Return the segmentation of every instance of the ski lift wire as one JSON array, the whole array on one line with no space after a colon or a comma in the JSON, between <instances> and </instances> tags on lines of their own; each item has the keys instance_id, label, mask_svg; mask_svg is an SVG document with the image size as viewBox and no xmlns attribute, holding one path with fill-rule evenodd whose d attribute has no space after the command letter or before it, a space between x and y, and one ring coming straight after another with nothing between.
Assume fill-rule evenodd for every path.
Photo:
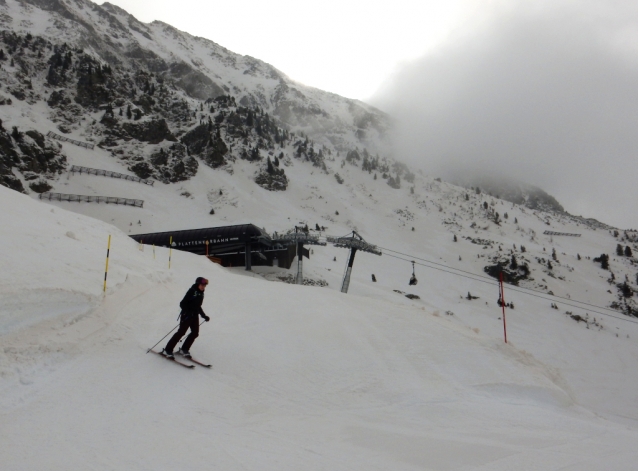
<instances>
[{"instance_id":1,"label":"ski lift wire","mask_svg":"<svg viewBox=\"0 0 638 471\"><path fill-rule=\"evenodd\" d=\"M492 281L494 280L490 277L489 277L467 271L424 259L411 255L403 253L390 249L378 246L378 248L387 251L414 258L435 265L454 270L487 280ZM577 303L594 308L606 310L610 312L617 313L617 311L611 308L596 305L582 301L577 300L556 295L552 295L530 288L516 287L521 290L525 290L559 299ZM386 253L387 257L392 255ZM514 285L508 284L508 286L516 286ZM581 309L585 309L584 308L576 306ZM411 260L401 259L407 261Z\"/></svg>"},{"instance_id":2,"label":"ski lift wire","mask_svg":"<svg viewBox=\"0 0 638 471\"><path fill-rule=\"evenodd\" d=\"M495 280L489 278L485 279L479 279L445 270L440 268L434 267L429 266L422 263L415 262L416 265L422 266L434 269L448 273L458 276L470 279L476 281L491 284L496 284ZM412 261L407 259L393 255L388 254L384 254L389 257L395 258L409 263ZM485 276L480 278L486 278Z\"/></svg>"},{"instance_id":3,"label":"ski lift wire","mask_svg":"<svg viewBox=\"0 0 638 471\"><path fill-rule=\"evenodd\" d=\"M479 277L483 279L479 279L445 270L420 263L414 262L418 265L444 272L461 277L470 279L475 281L492 284L494 283L499 284L494 280L489 278L485 280L486 277ZM508 284L508 289L522 294L535 297L546 300L552 301L551 297L555 298L558 297L540 292L543 296L523 291L513 286L515 285ZM638 325L638 321L616 316L606 313L589 309L592 312L603 316L607 316L615 319ZM562 304L579 309L586 310L587 308L565 302L560 302ZM413 261L385 253L386 256L409 262ZM568 300L571 301L587 304L583 302L575 300ZM560 298L564 300L569 298ZM601 308L605 310L609 308ZM452 268L451 266L446 268ZM534 289L529 291L535 291ZM550 297L544 297L549 295ZM464 272L467 273L472 273L468 272Z\"/></svg>"}]
</instances>

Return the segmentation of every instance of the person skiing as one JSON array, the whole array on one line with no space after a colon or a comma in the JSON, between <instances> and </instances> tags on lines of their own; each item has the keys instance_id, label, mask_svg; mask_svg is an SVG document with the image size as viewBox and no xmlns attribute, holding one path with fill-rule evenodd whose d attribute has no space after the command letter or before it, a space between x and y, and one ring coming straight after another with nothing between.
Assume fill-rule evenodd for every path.
<instances>
[{"instance_id":1,"label":"person skiing","mask_svg":"<svg viewBox=\"0 0 638 471\"><path fill-rule=\"evenodd\" d=\"M180 303L181 312L179 329L171 338L162 352L168 358L174 358L173 350L177 344L190 328L190 332L179 351L180 354L188 358L191 357L189 350L195 340L199 334L199 314L207 323L210 319L201 308L204 298L204 292L209 281L202 277L198 277L195 282L189 289Z\"/></svg>"}]
</instances>

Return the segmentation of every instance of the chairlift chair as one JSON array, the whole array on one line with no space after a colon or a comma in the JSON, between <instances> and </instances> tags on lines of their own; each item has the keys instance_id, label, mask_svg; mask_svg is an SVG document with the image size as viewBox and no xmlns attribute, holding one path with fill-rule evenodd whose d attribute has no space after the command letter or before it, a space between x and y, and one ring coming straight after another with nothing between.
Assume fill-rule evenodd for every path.
<instances>
[{"instance_id":1,"label":"chairlift chair","mask_svg":"<svg viewBox=\"0 0 638 471\"><path fill-rule=\"evenodd\" d=\"M413 272L411 278L410 276L409 284L410 286L417 285L418 281L415 275L415 263L414 261L410 262L412 263Z\"/></svg>"}]
</instances>

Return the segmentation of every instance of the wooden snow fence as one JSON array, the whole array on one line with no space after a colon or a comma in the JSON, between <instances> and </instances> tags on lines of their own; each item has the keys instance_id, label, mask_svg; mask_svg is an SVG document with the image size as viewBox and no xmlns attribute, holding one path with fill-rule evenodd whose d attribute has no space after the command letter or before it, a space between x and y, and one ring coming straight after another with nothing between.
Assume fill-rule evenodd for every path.
<instances>
[{"instance_id":1,"label":"wooden snow fence","mask_svg":"<svg viewBox=\"0 0 638 471\"><path fill-rule=\"evenodd\" d=\"M77 172L81 174L84 173L93 175L104 176L108 177L128 180L145 184L152 186L156 183L152 180L143 179L138 177L105 170L85 167L73 165L70 170L72 174Z\"/></svg>"},{"instance_id":2,"label":"wooden snow fence","mask_svg":"<svg viewBox=\"0 0 638 471\"><path fill-rule=\"evenodd\" d=\"M142 208L145 201L141 200L115 197L100 196L80 195L45 192L39 195L39 199L51 201L85 202L90 202L112 204L138 207Z\"/></svg>"},{"instance_id":3,"label":"wooden snow fence","mask_svg":"<svg viewBox=\"0 0 638 471\"><path fill-rule=\"evenodd\" d=\"M546 235L559 236L564 236L581 237L581 234L568 233L564 233L551 231L544 231L545 236Z\"/></svg>"},{"instance_id":4,"label":"wooden snow fence","mask_svg":"<svg viewBox=\"0 0 638 471\"><path fill-rule=\"evenodd\" d=\"M92 150L94 149L95 145L90 143L83 142L68 138L57 134L51 131L49 131L46 136L63 142L68 142L75 145Z\"/></svg>"}]
</instances>

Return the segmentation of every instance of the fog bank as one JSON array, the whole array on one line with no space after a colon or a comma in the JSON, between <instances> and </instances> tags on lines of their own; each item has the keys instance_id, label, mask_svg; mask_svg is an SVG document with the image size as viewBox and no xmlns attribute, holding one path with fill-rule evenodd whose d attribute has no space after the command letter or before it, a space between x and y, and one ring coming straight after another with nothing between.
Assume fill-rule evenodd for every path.
<instances>
[{"instance_id":1,"label":"fog bank","mask_svg":"<svg viewBox=\"0 0 638 471\"><path fill-rule=\"evenodd\" d=\"M638 227L638 213L632 208L638 197L636 154L638 149L638 5L634 2L618 1L538 2L494 3L435 50L396 71L373 99L373 103L398 119L397 153L399 157L443 178L474 172L520 179L539 186L555 196L570 213L598 219L621 228Z\"/></svg>"}]
</instances>

